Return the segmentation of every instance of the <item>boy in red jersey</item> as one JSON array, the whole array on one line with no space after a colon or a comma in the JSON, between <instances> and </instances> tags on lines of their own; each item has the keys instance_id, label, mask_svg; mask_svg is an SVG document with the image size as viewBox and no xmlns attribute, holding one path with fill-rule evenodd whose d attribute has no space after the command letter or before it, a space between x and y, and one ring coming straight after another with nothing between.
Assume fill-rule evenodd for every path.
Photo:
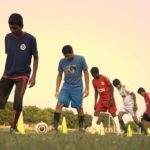
<instances>
[{"instance_id":1,"label":"boy in red jersey","mask_svg":"<svg viewBox=\"0 0 150 150\"><path fill-rule=\"evenodd\" d=\"M142 120L143 123L145 127L147 126L147 122L150 122L150 93L146 92L144 88L140 87L137 92L139 92L137 93L144 97L145 102L146 106L146 109L143 115Z\"/></svg>"},{"instance_id":2,"label":"boy in red jersey","mask_svg":"<svg viewBox=\"0 0 150 150\"><path fill-rule=\"evenodd\" d=\"M94 79L93 79L92 83L95 90L95 98L94 111L95 109L94 116L92 122L92 126L94 127L96 125L98 118L100 112L104 112L108 111L112 116L114 119L115 125L116 123L117 132L120 133L120 129L118 119L116 113L117 110L113 93L114 89L111 83L108 78L101 74L99 74L99 69L96 67L92 67L90 72ZM99 93L99 97L98 99L98 95Z\"/></svg>"}]
</instances>

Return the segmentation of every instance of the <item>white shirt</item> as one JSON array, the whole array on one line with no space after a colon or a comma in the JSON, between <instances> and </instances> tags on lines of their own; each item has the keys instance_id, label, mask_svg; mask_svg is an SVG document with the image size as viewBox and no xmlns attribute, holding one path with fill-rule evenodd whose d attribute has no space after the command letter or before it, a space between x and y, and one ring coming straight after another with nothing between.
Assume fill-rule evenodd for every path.
<instances>
[{"instance_id":1,"label":"white shirt","mask_svg":"<svg viewBox=\"0 0 150 150\"><path fill-rule=\"evenodd\" d=\"M125 107L129 107L134 105L133 95L132 97L130 94L132 91L131 91L125 86L123 84L120 90L118 90L123 99L123 103Z\"/></svg>"}]
</instances>

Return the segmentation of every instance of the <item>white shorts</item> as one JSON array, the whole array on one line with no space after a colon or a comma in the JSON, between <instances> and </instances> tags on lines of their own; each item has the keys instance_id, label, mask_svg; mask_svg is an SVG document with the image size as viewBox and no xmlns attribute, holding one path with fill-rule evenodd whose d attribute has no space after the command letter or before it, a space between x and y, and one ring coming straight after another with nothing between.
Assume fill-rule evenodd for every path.
<instances>
[{"instance_id":1,"label":"white shorts","mask_svg":"<svg viewBox=\"0 0 150 150\"><path fill-rule=\"evenodd\" d=\"M135 116L136 118L137 115L135 111L133 111L133 105L132 107L128 107L122 106L120 110L121 112L125 112L126 114L130 113L129 114L134 117Z\"/></svg>"}]
</instances>

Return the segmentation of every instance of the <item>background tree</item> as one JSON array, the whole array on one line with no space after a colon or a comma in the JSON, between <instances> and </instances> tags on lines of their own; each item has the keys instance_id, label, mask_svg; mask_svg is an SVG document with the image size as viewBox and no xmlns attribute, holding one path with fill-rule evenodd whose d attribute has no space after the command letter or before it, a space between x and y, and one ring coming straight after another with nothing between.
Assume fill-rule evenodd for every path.
<instances>
[{"instance_id":1,"label":"background tree","mask_svg":"<svg viewBox=\"0 0 150 150\"><path fill-rule=\"evenodd\" d=\"M132 130L136 132L140 131L139 130L139 127L137 125L134 121L131 121L127 122L127 128L130 123L130 125Z\"/></svg>"},{"instance_id":2,"label":"background tree","mask_svg":"<svg viewBox=\"0 0 150 150\"><path fill-rule=\"evenodd\" d=\"M7 102L5 109L1 109L0 112L0 125L10 125L11 124L12 116L13 106L12 102Z\"/></svg>"},{"instance_id":3,"label":"background tree","mask_svg":"<svg viewBox=\"0 0 150 150\"><path fill-rule=\"evenodd\" d=\"M38 106L24 106L23 109L23 118L25 123L28 124L34 124L38 123L42 121L50 125L53 123L53 119L54 111L53 109L49 108L42 109L37 107ZM8 102L6 106L5 110L0 110L0 125L10 125L11 123L12 118L13 104L12 102ZM60 121L60 125L62 122L62 117L65 116L66 118L68 128L78 128L78 115L73 113L73 111L66 109L65 108L62 112L61 118ZM108 127L108 119L109 119L108 115L109 114L101 113L99 117L98 123L103 122L104 126L104 127ZM92 116L87 113L85 113L84 126L86 127L91 126L92 122ZM112 125L112 120L110 121L111 125Z\"/></svg>"},{"instance_id":4,"label":"background tree","mask_svg":"<svg viewBox=\"0 0 150 150\"><path fill-rule=\"evenodd\" d=\"M105 113L100 113L99 118L97 123L100 124L100 122L103 122L104 127L107 128L108 127L109 119L109 115L111 114ZM112 128L113 125L113 121L111 116L110 118L110 125Z\"/></svg>"},{"instance_id":5,"label":"background tree","mask_svg":"<svg viewBox=\"0 0 150 150\"><path fill-rule=\"evenodd\" d=\"M37 123L42 121L47 123L48 124L52 124L53 116L53 111L54 113L53 109L49 108L43 109L38 108L37 106L25 106L23 110L24 122L27 123Z\"/></svg>"}]
</instances>

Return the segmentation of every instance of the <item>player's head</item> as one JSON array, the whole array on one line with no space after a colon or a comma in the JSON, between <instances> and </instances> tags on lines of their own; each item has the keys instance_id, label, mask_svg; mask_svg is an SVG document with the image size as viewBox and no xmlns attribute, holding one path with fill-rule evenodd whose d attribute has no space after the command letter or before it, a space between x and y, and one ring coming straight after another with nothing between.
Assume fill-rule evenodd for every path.
<instances>
[{"instance_id":1,"label":"player's head","mask_svg":"<svg viewBox=\"0 0 150 150\"><path fill-rule=\"evenodd\" d=\"M12 13L14 14L11 14L8 20L8 22L10 29L13 34L18 35L22 32L23 24L23 19L21 15L16 13Z\"/></svg>"},{"instance_id":2,"label":"player's head","mask_svg":"<svg viewBox=\"0 0 150 150\"><path fill-rule=\"evenodd\" d=\"M66 45L62 48L62 52L64 56L67 60L72 60L74 56L73 49L70 45Z\"/></svg>"},{"instance_id":3,"label":"player's head","mask_svg":"<svg viewBox=\"0 0 150 150\"><path fill-rule=\"evenodd\" d=\"M113 82L113 86L114 86L118 89L120 89L122 85L121 84L120 80L118 79L114 79Z\"/></svg>"},{"instance_id":4,"label":"player's head","mask_svg":"<svg viewBox=\"0 0 150 150\"><path fill-rule=\"evenodd\" d=\"M96 79L97 78L99 78L99 71L98 67L92 67L90 71L92 76Z\"/></svg>"},{"instance_id":5,"label":"player's head","mask_svg":"<svg viewBox=\"0 0 150 150\"><path fill-rule=\"evenodd\" d=\"M144 96L146 93L145 89L142 87L140 87L137 91L137 93L141 95L142 96Z\"/></svg>"}]
</instances>

